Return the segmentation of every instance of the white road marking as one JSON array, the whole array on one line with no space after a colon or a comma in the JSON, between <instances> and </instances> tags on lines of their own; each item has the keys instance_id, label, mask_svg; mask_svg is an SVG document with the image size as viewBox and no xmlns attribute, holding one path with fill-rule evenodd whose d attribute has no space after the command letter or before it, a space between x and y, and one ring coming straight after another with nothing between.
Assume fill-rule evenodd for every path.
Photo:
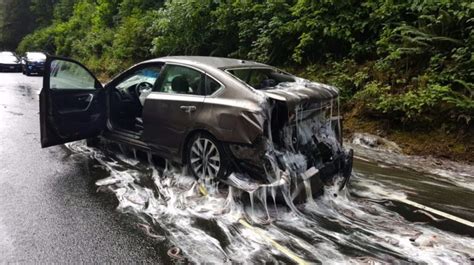
<instances>
[{"instance_id":1,"label":"white road marking","mask_svg":"<svg viewBox=\"0 0 474 265\"><path fill-rule=\"evenodd\" d=\"M289 258L298 264L308 264L308 262L299 257L293 252L287 248L275 241L265 234L265 231L251 225L243 219L239 219L239 223L246 227L266 241L270 243L271 243L271 245L284 254Z\"/></svg>"},{"instance_id":2,"label":"white road marking","mask_svg":"<svg viewBox=\"0 0 474 265\"><path fill-rule=\"evenodd\" d=\"M405 198L393 198L393 199L406 204L426 211L451 220L465 225L470 227L474 227L474 222L469 221L461 218L441 211L412 201Z\"/></svg>"}]
</instances>

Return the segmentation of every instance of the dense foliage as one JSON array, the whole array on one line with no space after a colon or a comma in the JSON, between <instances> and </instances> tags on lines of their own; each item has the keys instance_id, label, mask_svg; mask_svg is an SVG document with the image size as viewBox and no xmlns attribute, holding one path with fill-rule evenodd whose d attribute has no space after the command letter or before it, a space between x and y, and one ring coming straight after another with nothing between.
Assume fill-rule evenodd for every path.
<instances>
[{"instance_id":1,"label":"dense foliage","mask_svg":"<svg viewBox=\"0 0 474 265\"><path fill-rule=\"evenodd\" d=\"M49 2L54 4L52 9L41 9L43 13L35 15L40 28L22 40L18 48L19 52L41 49L60 55L75 57L97 71L111 75L137 61L147 58L173 54L226 56L257 60L286 68L315 80L319 80L340 87L347 106L351 106L367 117L385 118L395 123L425 125L438 128L441 122L453 127L471 127L471 121L474 111L473 91L474 75L474 2L466 0L425 0L403 1L375 0L366 1L350 0L328 0L324 1L296 0L221 1L217 0L174 1L140 0L58 0ZM51 19L43 12L49 12ZM38 4L42 0L31 1Z\"/></svg>"},{"instance_id":2,"label":"dense foliage","mask_svg":"<svg viewBox=\"0 0 474 265\"><path fill-rule=\"evenodd\" d=\"M30 0L0 0L0 50L14 50L23 37L31 31L34 22L30 15Z\"/></svg>"}]
</instances>

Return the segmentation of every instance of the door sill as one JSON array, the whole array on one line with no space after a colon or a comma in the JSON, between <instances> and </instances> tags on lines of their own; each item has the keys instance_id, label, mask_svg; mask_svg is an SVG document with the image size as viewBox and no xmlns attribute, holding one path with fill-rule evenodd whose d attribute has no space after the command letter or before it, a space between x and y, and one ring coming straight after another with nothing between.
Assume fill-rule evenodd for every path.
<instances>
[{"instance_id":1,"label":"door sill","mask_svg":"<svg viewBox=\"0 0 474 265\"><path fill-rule=\"evenodd\" d=\"M133 146L133 147L138 148L144 151L151 151L151 150L147 144L141 140L141 134L132 131L120 129L114 129L112 130L107 130L103 132L102 136L108 140L125 144Z\"/></svg>"},{"instance_id":2,"label":"door sill","mask_svg":"<svg viewBox=\"0 0 474 265\"><path fill-rule=\"evenodd\" d=\"M114 128L110 131L114 133L120 134L126 137L130 137L132 139L140 140L141 136L141 133L135 132L135 131L118 128Z\"/></svg>"}]
</instances>

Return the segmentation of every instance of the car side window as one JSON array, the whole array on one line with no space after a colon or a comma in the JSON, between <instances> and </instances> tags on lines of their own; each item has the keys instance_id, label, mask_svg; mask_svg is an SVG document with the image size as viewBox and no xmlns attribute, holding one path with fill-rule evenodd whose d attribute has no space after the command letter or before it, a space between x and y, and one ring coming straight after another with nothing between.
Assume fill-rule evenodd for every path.
<instances>
[{"instance_id":1,"label":"car side window","mask_svg":"<svg viewBox=\"0 0 474 265\"><path fill-rule=\"evenodd\" d=\"M175 65L167 65L164 70L160 79L157 83L156 91L167 93L178 94L203 95L205 94L204 87L204 81L203 74L196 70L187 67Z\"/></svg>"},{"instance_id":2,"label":"car side window","mask_svg":"<svg viewBox=\"0 0 474 265\"><path fill-rule=\"evenodd\" d=\"M51 62L50 79L50 89L96 89L96 81L94 77L85 69L81 66L75 63L67 61L61 60L55 60Z\"/></svg>"},{"instance_id":3,"label":"car side window","mask_svg":"<svg viewBox=\"0 0 474 265\"><path fill-rule=\"evenodd\" d=\"M221 88L223 87L221 84L212 78L206 75L206 95L211 95L213 94Z\"/></svg>"}]
</instances>

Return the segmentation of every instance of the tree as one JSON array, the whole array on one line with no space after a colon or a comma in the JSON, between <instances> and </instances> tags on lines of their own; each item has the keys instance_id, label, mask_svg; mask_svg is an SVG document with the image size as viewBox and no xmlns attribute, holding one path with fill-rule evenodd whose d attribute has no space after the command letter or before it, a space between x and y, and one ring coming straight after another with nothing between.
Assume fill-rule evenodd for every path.
<instances>
[{"instance_id":1,"label":"tree","mask_svg":"<svg viewBox=\"0 0 474 265\"><path fill-rule=\"evenodd\" d=\"M4 0L0 2L0 47L4 49L14 50L23 37L30 32L32 31L33 21L30 9L31 0Z\"/></svg>"}]
</instances>

